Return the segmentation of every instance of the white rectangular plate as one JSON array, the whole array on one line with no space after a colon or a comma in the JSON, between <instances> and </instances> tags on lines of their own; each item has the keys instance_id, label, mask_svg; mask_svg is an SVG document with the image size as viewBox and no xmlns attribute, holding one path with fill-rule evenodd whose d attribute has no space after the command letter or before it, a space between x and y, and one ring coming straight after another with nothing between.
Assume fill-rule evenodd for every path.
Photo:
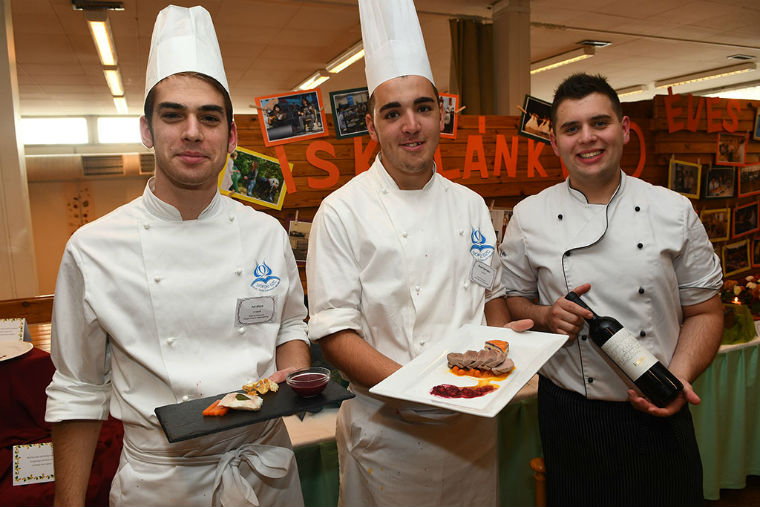
<instances>
[{"instance_id":1,"label":"white rectangular plate","mask_svg":"<svg viewBox=\"0 0 760 507\"><path fill-rule=\"evenodd\" d=\"M568 339L565 335L529 331L518 333L510 329L473 325L466 325L450 332L444 338L394 373L370 389L371 393L475 415L487 417L494 417L537 372L541 367ZM458 376L450 372L446 358L448 353L482 349L486 341L494 339L509 341L509 357L515 362L515 369L503 381L491 381L500 388L477 398L444 398L430 394L432 387L441 384L452 384L460 387L476 385L477 379L466 376Z\"/></svg>"}]
</instances>

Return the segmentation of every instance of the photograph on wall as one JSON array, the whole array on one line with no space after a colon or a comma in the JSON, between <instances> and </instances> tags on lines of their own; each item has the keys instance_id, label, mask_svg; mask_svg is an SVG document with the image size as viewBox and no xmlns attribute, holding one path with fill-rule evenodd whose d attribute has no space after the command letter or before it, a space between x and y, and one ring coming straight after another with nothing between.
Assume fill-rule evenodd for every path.
<instances>
[{"instance_id":1,"label":"photograph on wall","mask_svg":"<svg viewBox=\"0 0 760 507\"><path fill-rule=\"evenodd\" d=\"M496 236L497 245L501 243L505 234L507 226L512 216L513 212L513 208L491 208L490 213L492 222Z\"/></svg>"},{"instance_id":2,"label":"photograph on wall","mask_svg":"<svg viewBox=\"0 0 760 507\"><path fill-rule=\"evenodd\" d=\"M711 242L727 241L730 236L730 218L731 212L730 208L721 208L719 209L705 209L700 212L700 219L704 226L708 236Z\"/></svg>"},{"instance_id":3,"label":"photograph on wall","mask_svg":"<svg viewBox=\"0 0 760 507\"><path fill-rule=\"evenodd\" d=\"M456 139L456 136L458 124L458 116L457 111L459 108L459 96L454 94L444 93L439 94L442 103L444 124L443 129L441 132L441 138Z\"/></svg>"},{"instance_id":4,"label":"photograph on wall","mask_svg":"<svg viewBox=\"0 0 760 507\"><path fill-rule=\"evenodd\" d=\"M744 197L754 195L760 193L760 164L750 165L740 166L738 169L739 174L738 181L738 197Z\"/></svg>"},{"instance_id":5,"label":"photograph on wall","mask_svg":"<svg viewBox=\"0 0 760 507\"><path fill-rule=\"evenodd\" d=\"M519 134L545 143L550 144L551 103L547 102L529 95L526 95L523 105L519 129Z\"/></svg>"},{"instance_id":6,"label":"photograph on wall","mask_svg":"<svg viewBox=\"0 0 760 507\"><path fill-rule=\"evenodd\" d=\"M731 198L735 196L735 192L736 168L732 166L717 166L710 164L705 164L702 169L703 175L703 183L702 188L703 198L708 199Z\"/></svg>"},{"instance_id":7,"label":"photograph on wall","mask_svg":"<svg viewBox=\"0 0 760 507\"><path fill-rule=\"evenodd\" d=\"M745 164L747 140L747 134L732 134L720 132L717 138L716 164L721 165L740 165Z\"/></svg>"},{"instance_id":8,"label":"photograph on wall","mask_svg":"<svg viewBox=\"0 0 760 507\"><path fill-rule=\"evenodd\" d=\"M699 198L700 194L701 176L701 166L698 164L671 159L669 165L669 169L668 188L687 197L694 198Z\"/></svg>"},{"instance_id":9,"label":"photograph on wall","mask_svg":"<svg viewBox=\"0 0 760 507\"><path fill-rule=\"evenodd\" d=\"M748 238L743 240L723 246L722 253L722 260L724 276L730 276L746 270L750 268L750 242Z\"/></svg>"},{"instance_id":10,"label":"photograph on wall","mask_svg":"<svg viewBox=\"0 0 760 507\"><path fill-rule=\"evenodd\" d=\"M258 119L266 146L272 146L326 136L327 132L325 125L325 114L320 89L292 92L255 98L256 106L258 110Z\"/></svg>"},{"instance_id":11,"label":"photograph on wall","mask_svg":"<svg viewBox=\"0 0 760 507\"><path fill-rule=\"evenodd\" d=\"M309 235L311 226L311 222L293 220L289 222L288 232L290 244L297 264L301 265L305 265L308 248Z\"/></svg>"},{"instance_id":12,"label":"photograph on wall","mask_svg":"<svg viewBox=\"0 0 760 507\"><path fill-rule=\"evenodd\" d=\"M335 128L336 137L340 139L366 135L367 133L366 117L369 97L367 87L330 92L330 98Z\"/></svg>"},{"instance_id":13,"label":"photograph on wall","mask_svg":"<svg viewBox=\"0 0 760 507\"><path fill-rule=\"evenodd\" d=\"M760 140L760 108L758 108L757 112L756 110L755 118L753 134L753 140Z\"/></svg>"},{"instance_id":14,"label":"photograph on wall","mask_svg":"<svg viewBox=\"0 0 760 507\"><path fill-rule=\"evenodd\" d=\"M754 236L751 241L751 245L752 261L751 263L752 267L760 267L760 238Z\"/></svg>"},{"instance_id":15,"label":"photograph on wall","mask_svg":"<svg viewBox=\"0 0 760 507\"><path fill-rule=\"evenodd\" d=\"M758 200L750 203L741 205L735 207L733 212L732 237L738 237L758 231L760 227L758 224Z\"/></svg>"},{"instance_id":16,"label":"photograph on wall","mask_svg":"<svg viewBox=\"0 0 760 507\"><path fill-rule=\"evenodd\" d=\"M219 188L220 192L231 197L279 210L281 209L287 192L281 166L277 159L244 148L238 147L232 154L228 155L226 166L219 176ZM291 172L293 164L289 164Z\"/></svg>"}]
</instances>

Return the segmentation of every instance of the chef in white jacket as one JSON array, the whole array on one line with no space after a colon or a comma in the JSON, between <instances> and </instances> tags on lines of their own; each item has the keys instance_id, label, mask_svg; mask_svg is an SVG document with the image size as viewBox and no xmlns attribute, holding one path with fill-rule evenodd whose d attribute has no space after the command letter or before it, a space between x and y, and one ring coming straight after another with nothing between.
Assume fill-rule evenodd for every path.
<instances>
[{"instance_id":1,"label":"chef in white jacket","mask_svg":"<svg viewBox=\"0 0 760 507\"><path fill-rule=\"evenodd\" d=\"M111 488L110 505L303 505L294 456L284 424L278 419L173 444L168 443L153 412L156 407L237 390L246 382L310 364L302 289L287 235L276 220L219 194L215 186L227 154L235 149L237 136L221 55L209 13L201 7L185 8L170 6L159 13L154 30L147 73L145 116L141 118L142 141L156 152L155 177L149 181L142 196L77 231L67 245L59 270L52 324L52 358L57 370L48 389L47 421L52 422L56 479L56 504L83 505L100 422L110 414L123 421L125 433L120 464Z\"/></svg>"},{"instance_id":2,"label":"chef in white jacket","mask_svg":"<svg viewBox=\"0 0 760 507\"><path fill-rule=\"evenodd\" d=\"M441 339L446 332L466 324L506 325L509 320L500 280L500 262L494 252L495 236L489 213L481 196L436 174L433 158L443 124L443 116L412 0L359 0L370 102L367 117L368 133L381 145L381 153L370 168L324 199L312 225L307 262L310 313L309 338L319 343L327 359L347 376L356 398L341 404L336 431L340 469L340 505L495 505L498 501L498 461L496 421L404 403L370 394L367 390Z\"/></svg>"},{"instance_id":3,"label":"chef in white jacket","mask_svg":"<svg viewBox=\"0 0 760 507\"><path fill-rule=\"evenodd\" d=\"M702 468L688 404L701 402L691 385L711 362L721 342L723 311L717 294L723 281L720 263L690 201L682 195L623 173L620 164L624 146L630 137L630 119L624 114L617 94L602 76L572 74L557 87L552 108L551 145L569 171L568 179L522 201L515 208L501 247L504 283L512 315L533 319L538 329L568 335L571 339L540 369L538 416L547 475L547 505L697 505L702 503ZM594 345L584 320L593 314L563 297L572 289L599 315L615 317L664 365L683 382L684 391L666 407L657 407L632 389L621 373L612 367Z\"/></svg>"}]
</instances>

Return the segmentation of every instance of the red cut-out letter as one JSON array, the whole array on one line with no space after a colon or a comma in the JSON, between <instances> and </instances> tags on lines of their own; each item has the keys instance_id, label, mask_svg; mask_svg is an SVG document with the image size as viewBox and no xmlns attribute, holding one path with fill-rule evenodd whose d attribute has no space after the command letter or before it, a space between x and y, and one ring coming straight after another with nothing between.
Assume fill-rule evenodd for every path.
<instances>
[{"instance_id":1,"label":"red cut-out letter","mask_svg":"<svg viewBox=\"0 0 760 507\"><path fill-rule=\"evenodd\" d=\"M645 141L642 129L635 122L631 121L630 125L630 129L635 132L639 140L639 144L640 152L639 160L636 168L632 176L639 178L644 168L646 160L646 150Z\"/></svg>"},{"instance_id":2,"label":"red cut-out letter","mask_svg":"<svg viewBox=\"0 0 760 507\"><path fill-rule=\"evenodd\" d=\"M664 98L668 128L668 132L671 133L684 129L684 124L682 121L678 122L675 120L676 116L680 115L683 109L674 107L676 102L680 99L680 95L673 95L670 87L667 94Z\"/></svg>"},{"instance_id":3,"label":"red cut-out letter","mask_svg":"<svg viewBox=\"0 0 760 507\"><path fill-rule=\"evenodd\" d=\"M287 191L292 194L296 193L297 191L296 185L292 175L290 167L285 150L283 146L276 146L275 150L281 169L285 183Z\"/></svg>"},{"instance_id":4,"label":"red cut-out letter","mask_svg":"<svg viewBox=\"0 0 760 507\"><path fill-rule=\"evenodd\" d=\"M534 170L543 178L547 178L548 176L539 159L540 154L546 144L542 142L536 142L532 139L528 139L528 163L527 172L528 177L535 177Z\"/></svg>"},{"instance_id":5,"label":"red cut-out letter","mask_svg":"<svg viewBox=\"0 0 760 507\"><path fill-rule=\"evenodd\" d=\"M731 121L727 122L725 119L723 122L723 128L728 132L736 132L739 124L739 120L738 116L740 112L741 108L740 102L735 99L727 99L726 109Z\"/></svg>"},{"instance_id":6,"label":"red cut-out letter","mask_svg":"<svg viewBox=\"0 0 760 507\"><path fill-rule=\"evenodd\" d=\"M722 112L717 108L717 104L720 99L717 97L706 97L707 125L707 133L719 132L722 128L722 122L720 121L722 117ZM718 120L716 124L715 120Z\"/></svg>"},{"instance_id":7,"label":"red cut-out letter","mask_svg":"<svg viewBox=\"0 0 760 507\"><path fill-rule=\"evenodd\" d=\"M511 141L512 141L511 150L510 152L504 135L498 134L496 137L496 148L494 162L494 176L500 176L502 163L505 165L507 176L511 178L516 177L516 172L518 153L517 154L518 144L518 136L512 136Z\"/></svg>"},{"instance_id":8,"label":"red cut-out letter","mask_svg":"<svg viewBox=\"0 0 760 507\"><path fill-rule=\"evenodd\" d=\"M371 139L369 141L365 149L362 145L362 137L355 137L354 140L355 164L355 176L369 169L371 165L371 159L377 146L377 142Z\"/></svg>"},{"instance_id":9,"label":"red cut-out letter","mask_svg":"<svg viewBox=\"0 0 760 507\"><path fill-rule=\"evenodd\" d=\"M313 189L323 189L330 188L339 182L339 169L335 164L329 161L321 159L317 156L317 151L322 151L326 152L334 158L335 152L333 145L323 140L311 142L306 151L306 160L312 165L327 172L328 176L324 178L307 177L308 186Z\"/></svg>"},{"instance_id":10,"label":"red cut-out letter","mask_svg":"<svg viewBox=\"0 0 760 507\"><path fill-rule=\"evenodd\" d=\"M463 173L463 178L468 179L472 172L480 172L481 178L486 179L488 178L488 171L485 159L485 152L483 144L483 137L480 135L468 135L466 150L465 161ZM473 156L477 155L477 161L473 161Z\"/></svg>"},{"instance_id":11,"label":"red cut-out letter","mask_svg":"<svg viewBox=\"0 0 760 507\"><path fill-rule=\"evenodd\" d=\"M693 105L694 98L692 94L688 94L687 118L686 123L686 129L692 132L696 132L699 121L703 111L704 105L704 98L700 97L697 101L697 108L696 113L693 113L694 106Z\"/></svg>"},{"instance_id":12,"label":"red cut-out letter","mask_svg":"<svg viewBox=\"0 0 760 507\"><path fill-rule=\"evenodd\" d=\"M436 172L442 176L448 179L452 180L460 177L460 169L452 169L446 170L443 165L442 158L439 145L436 149L434 156L434 160L436 165Z\"/></svg>"}]
</instances>

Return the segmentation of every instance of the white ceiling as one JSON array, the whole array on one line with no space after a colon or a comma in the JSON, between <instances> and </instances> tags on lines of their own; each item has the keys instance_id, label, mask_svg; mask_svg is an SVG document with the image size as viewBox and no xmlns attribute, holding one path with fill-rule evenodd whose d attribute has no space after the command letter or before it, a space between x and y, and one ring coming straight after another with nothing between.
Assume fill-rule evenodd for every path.
<instances>
[{"instance_id":1,"label":"white ceiling","mask_svg":"<svg viewBox=\"0 0 760 507\"><path fill-rule=\"evenodd\" d=\"M584 38L610 41L613 45L599 49L593 58L532 76L531 95L550 100L555 85L570 73L580 71L603 73L615 88L646 84L650 91L630 97L638 101L666 91L653 89L653 81L740 63L727 57L742 53L760 60L760 0L535 0L531 1L531 61L536 61L575 48ZM253 97L288 91L361 39L356 0L206 0L189 2L174 0L174 4L188 6L201 3L211 12L217 30L236 113L253 113ZM11 0L21 115L114 115L115 109L82 11L72 10L71 0ZM149 0L123 0L125 10L108 12L131 115L141 113L145 70L153 25L158 11L170 2ZM491 19L495 0L416 0L416 4L435 78L442 92L448 89L450 56L449 17L459 15ZM325 101L329 91L365 86L363 65L360 61L321 86ZM760 69L743 74L675 88L677 94L741 82L760 81Z\"/></svg>"}]
</instances>

